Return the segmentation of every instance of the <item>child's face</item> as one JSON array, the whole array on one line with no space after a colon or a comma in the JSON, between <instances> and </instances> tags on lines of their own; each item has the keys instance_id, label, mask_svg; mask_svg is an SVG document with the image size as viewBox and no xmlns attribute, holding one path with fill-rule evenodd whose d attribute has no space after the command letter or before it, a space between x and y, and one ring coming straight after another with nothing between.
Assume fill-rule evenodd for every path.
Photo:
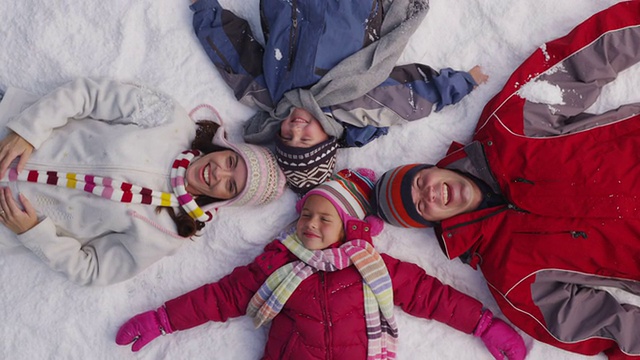
<instances>
[{"instance_id":1,"label":"child's face","mask_svg":"<svg viewBox=\"0 0 640 360\"><path fill-rule=\"evenodd\" d=\"M296 232L303 245L310 250L321 250L326 248L333 244L343 240L345 235L344 234L343 224L336 209L330 201L323 197L318 195L311 195L306 199L296 226Z\"/></svg>"},{"instance_id":2,"label":"child's face","mask_svg":"<svg viewBox=\"0 0 640 360\"><path fill-rule=\"evenodd\" d=\"M287 118L282 121L280 131L280 136L284 144L292 147L301 148L309 148L327 140L329 137L322 127L318 120L310 113L304 109L300 108L294 108Z\"/></svg>"}]
</instances>

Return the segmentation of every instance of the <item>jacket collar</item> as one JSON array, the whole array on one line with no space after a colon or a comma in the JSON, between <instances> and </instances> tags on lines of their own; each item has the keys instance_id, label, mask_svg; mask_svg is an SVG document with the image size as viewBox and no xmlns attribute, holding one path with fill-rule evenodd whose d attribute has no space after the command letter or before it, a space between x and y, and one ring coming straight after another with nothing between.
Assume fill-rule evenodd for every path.
<instances>
[{"instance_id":1,"label":"jacket collar","mask_svg":"<svg viewBox=\"0 0 640 360\"><path fill-rule=\"evenodd\" d=\"M459 215L442 221L434 227L435 233L442 250L447 258L454 259L458 257L476 269L476 265L481 264L482 260L477 251L482 244L482 240L485 238L484 233L488 227L485 220L489 219L499 214L508 209L506 205L493 207L479 210Z\"/></svg>"}]
</instances>

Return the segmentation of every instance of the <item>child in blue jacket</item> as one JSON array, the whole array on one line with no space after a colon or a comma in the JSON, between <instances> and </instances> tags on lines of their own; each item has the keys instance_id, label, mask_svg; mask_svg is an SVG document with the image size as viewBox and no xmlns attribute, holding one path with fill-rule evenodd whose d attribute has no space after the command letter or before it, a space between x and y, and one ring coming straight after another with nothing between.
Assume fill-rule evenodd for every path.
<instances>
[{"instance_id":1,"label":"child in blue jacket","mask_svg":"<svg viewBox=\"0 0 640 360\"><path fill-rule=\"evenodd\" d=\"M447 105L455 103L488 78L477 65L467 73L446 68L438 72L423 64L395 65L407 42L428 11L427 0L303 1L261 0L260 5L261 23L265 41L264 46L256 41L247 21L222 8L217 0L199 0L190 7L194 12L193 24L197 36L208 55L239 101L261 110L245 124L244 139L251 143L265 143L275 141L276 155L292 189L300 194L327 179L333 171L337 147L361 146L386 133L389 126L419 119L428 116L435 104L437 112Z\"/></svg>"}]
</instances>

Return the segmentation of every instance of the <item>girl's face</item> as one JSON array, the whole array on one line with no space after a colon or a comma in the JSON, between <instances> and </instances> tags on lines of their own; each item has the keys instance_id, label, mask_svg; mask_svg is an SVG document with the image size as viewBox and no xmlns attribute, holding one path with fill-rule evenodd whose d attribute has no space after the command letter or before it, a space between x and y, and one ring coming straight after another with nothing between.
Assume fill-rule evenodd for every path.
<instances>
[{"instance_id":1,"label":"girl's face","mask_svg":"<svg viewBox=\"0 0 640 360\"><path fill-rule=\"evenodd\" d=\"M413 202L418 213L425 219L429 221L439 221L476 209L479 205L482 199L482 195L477 185L469 178L453 171L434 167L420 170L414 177L411 190Z\"/></svg>"},{"instance_id":2,"label":"girl's face","mask_svg":"<svg viewBox=\"0 0 640 360\"><path fill-rule=\"evenodd\" d=\"M222 200L231 199L238 195L244 189L247 179L247 167L245 162L239 154L232 150L225 150L210 153L200 157L191 163L187 169L185 176L187 192L194 196L203 195Z\"/></svg>"},{"instance_id":3,"label":"girl's face","mask_svg":"<svg viewBox=\"0 0 640 360\"><path fill-rule=\"evenodd\" d=\"M326 248L333 244L343 240L345 235L342 221L337 211L331 202L322 196L316 195L311 195L306 199L297 222L296 229L297 236L302 242L303 246L310 250L321 250Z\"/></svg>"},{"instance_id":4,"label":"girl's face","mask_svg":"<svg viewBox=\"0 0 640 360\"><path fill-rule=\"evenodd\" d=\"M304 109L300 108L294 108L287 118L281 122L280 137L285 145L298 148L309 148L319 144L329 139L328 135L323 129L318 120L310 113Z\"/></svg>"}]
</instances>

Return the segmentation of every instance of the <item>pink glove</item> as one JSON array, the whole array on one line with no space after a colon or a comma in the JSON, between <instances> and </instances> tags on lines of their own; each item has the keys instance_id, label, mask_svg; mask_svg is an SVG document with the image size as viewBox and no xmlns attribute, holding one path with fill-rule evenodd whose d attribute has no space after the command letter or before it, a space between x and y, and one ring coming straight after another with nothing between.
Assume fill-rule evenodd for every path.
<instances>
[{"instance_id":1,"label":"pink glove","mask_svg":"<svg viewBox=\"0 0 640 360\"><path fill-rule=\"evenodd\" d=\"M164 307L160 307L155 311L148 311L137 315L130 319L123 325L119 329L116 336L116 343L119 345L126 345L133 342L132 351L136 352L158 336L173 332L166 311Z\"/></svg>"},{"instance_id":2,"label":"pink glove","mask_svg":"<svg viewBox=\"0 0 640 360\"><path fill-rule=\"evenodd\" d=\"M525 358L526 350L522 337L509 325L503 321L497 318L493 318L492 312L487 309L483 313L479 322L474 332L474 336L480 337L489 351L496 359L501 360L507 358L510 360L521 360Z\"/></svg>"}]
</instances>

